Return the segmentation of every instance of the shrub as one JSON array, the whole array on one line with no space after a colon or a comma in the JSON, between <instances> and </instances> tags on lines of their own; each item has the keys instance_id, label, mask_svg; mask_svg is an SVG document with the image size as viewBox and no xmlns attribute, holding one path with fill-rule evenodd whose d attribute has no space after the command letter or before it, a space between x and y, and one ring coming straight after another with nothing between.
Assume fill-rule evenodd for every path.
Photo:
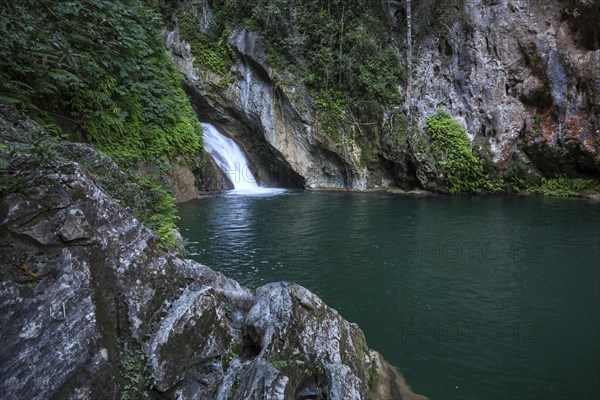
<instances>
[{"instance_id":1,"label":"shrub","mask_svg":"<svg viewBox=\"0 0 600 400\"><path fill-rule=\"evenodd\" d=\"M438 112L437 114L427 119L426 127L427 133L431 139L431 146L434 150L434 157L438 157L436 161L437 165L445 175L448 182L450 193L456 193L464 192L477 193L484 191L496 192L500 190L499 184L485 173L479 160L473 155L466 132L463 127L446 113Z\"/></svg>"},{"instance_id":2,"label":"shrub","mask_svg":"<svg viewBox=\"0 0 600 400\"><path fill-rule=\"evenodd\" d=\"M341 93L333 91L324 91L314 97L313 101L313 105L316 111L317 118L322 129L326 136L333 140L335 144L339 147L345 144L345 141L343 125L347 118L346 115L346 106L343 100Z\"/></svg>"}]
</instances>

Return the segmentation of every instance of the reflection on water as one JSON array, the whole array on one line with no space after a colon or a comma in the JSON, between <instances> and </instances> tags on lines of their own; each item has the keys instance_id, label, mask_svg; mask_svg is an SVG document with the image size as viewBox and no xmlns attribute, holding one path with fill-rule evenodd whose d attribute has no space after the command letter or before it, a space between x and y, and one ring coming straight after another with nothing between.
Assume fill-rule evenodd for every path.
<instances>
[{"instance_id":1,"label":"reflection on water","mask_svg":"<svg viewBox=\"0 0 600 400\"><path fill-rule=\"evenodd\" d=\"M599 398L599 375L600 208L597 204L557 199L493 197L453 197L411 198L372 194L286 192L243 196L230 193L180 205L182 235L193 242L189 248L194 258L253 288L277 279L295 281L311 289L349 320L360 324L370 345L403 371L416 392L440 399L565 399Z\"/></svg>"}]
</instances>

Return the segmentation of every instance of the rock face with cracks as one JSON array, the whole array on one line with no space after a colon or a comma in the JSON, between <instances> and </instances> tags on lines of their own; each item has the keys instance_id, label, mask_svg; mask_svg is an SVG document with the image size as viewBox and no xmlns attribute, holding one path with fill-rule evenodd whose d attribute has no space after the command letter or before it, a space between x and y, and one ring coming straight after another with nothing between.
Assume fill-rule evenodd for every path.
<instances>
[{"instance_id":1,"label":"rock face with cracks","mask_svg":"<svg viewBox=\"0 0 600 400\"><path fill-rule=\"evenodd\" d=\"M74 161L19 171L25 185L0 198L0 229L2 257L0 263L0 322L3 331L0 341L3 351L0 361L0 390L5 398L45 399L50 398L79 399L142 397L172 399L292 399L418 399L405 384L401 376L376 353L368 348L363 334L357 326L346 321L308 290L292 283L273 283L252 291L203 265L187 260L164 248L157 236L129 214L119 203L104 192L85 168Z\"/></svg>"},{"instance_id":2,"label":"rock face with cracks","mask_svg":"<svg viewBox=\"0 0 600 400\"><path fill-rule=\"evenodd\" d=\"M473 141L479 146L488 147L495 165L502 171L511 160L519 159L543 176L582 176L597 177L600 173L600 68L599 24L600 8L597 1L585 0L561 1L475 0L464 2L462 6L447 10L456 14L447 26L438 21L439 31L423 33L413 61L415 79L410 104L413 113L423 126L426 118L441 109L447 111L462 123ZM417 30L426 31L421 25L433 8L427 9L426 2L414 4Z\"/></svg>"}]
</instances>

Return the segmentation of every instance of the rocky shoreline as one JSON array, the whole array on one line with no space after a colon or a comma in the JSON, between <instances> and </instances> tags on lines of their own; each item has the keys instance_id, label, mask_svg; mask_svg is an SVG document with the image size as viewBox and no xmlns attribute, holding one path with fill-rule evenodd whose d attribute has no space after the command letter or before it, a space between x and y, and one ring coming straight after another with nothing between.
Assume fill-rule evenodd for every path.
<instances>
[{"instance_id":1,"label":"rocky shoreline","mask_svg":"<svg viewBox=\"0 0 600 400\"><path fill-rule=\"evenodd\" d=\"M0 231L2 252L0 288L0 321L4 331L0 339L4 355L0 361L0 389L7 398L43 399L47 398L82 399L107 398L200 399L296 398L349 399L424 399L411 392L398 371L367 346L363 333L357 325L348 322L310 291L293 283L272 283L252 291L203 265L185 259L165 247L158 237L133 217L119 202L107 195L87 169L73 160L19 171L25 186L0 198ZM92 157L95 150L85 145L76 145ZM17 156L12 162L23 167L26 156Z\"/></svg>"}]
</instances>

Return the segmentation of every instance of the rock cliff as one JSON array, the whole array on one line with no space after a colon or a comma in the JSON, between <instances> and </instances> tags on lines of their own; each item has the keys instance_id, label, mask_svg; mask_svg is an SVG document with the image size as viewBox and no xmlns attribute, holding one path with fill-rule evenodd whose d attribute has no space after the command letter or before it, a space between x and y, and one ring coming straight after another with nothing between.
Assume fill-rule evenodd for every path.
<instances>
[{"instance_id":1,"label":"rock cliff","mask_svg":"<svg viewBox=\"0 0 600 400\"><path fill-rule=\"evenodd\" d=\"M15 154L9 164L11 188L0 199L0 314L1 334L0 389L6 399L106 399L110 398L201 399L292 399L417 399L394 369L366 345L363 333L306 289L292 283L273 283L252 291L203 265L186 260L166 248L157 236L134 218L120 203L106 194L89 170L103 167L109 160L86 145L62 143L63 154L75 154L86 161L87 168L72 160L32 162L31 154ZM32 125L24 120L13 123L0 119L3 138Z\"/></svg>"},{"instance_id":2,"label":"rock cliff","mask_svg":"<svg viewBox=\"0 0 600 400\"><path fill-rule=\"evenodd\" d=\"M462 8L451 10L457 16L450 25L437 24L441 32L423 33L417 46L414 63L415 77L411 107L423 125L425 116L433 115L438 109L446 110L461 121L475 142L490 149L494 164L503 171L512 159L522 160L538 173L545 176L560 175L598 177L600 173L600 52L598 45L600 8L597 2L585 0L567 2L561 1L536 2L532 1L485 0L464 2ZM416 10L415 21L430 21L429 11L422 7Z\"/></svg>"},{"instance_id":3,"label":"rock cliff","mask_svg":"<svg viewBox=\"0 0 600 400\"><path fill-rule=\"evenodd\" d=\"M312 109L312 100L308 89L298 80L283 84L275 71L269 67L265 60L265 50L257 33L241 29L233 32L228 39L236 54L235 64L230 72L235 78L234 82L224 89L220 84L221 77L210 71L195 68L190 46L180 36L178 28L164 33L165 43L180 70L188 79L187 93L201 118L210 122L243 146L256 176L261 184L294 187L344 189L363 189L388 185L386 179L381 177L384 168L376 168L374 175L378 178L372 178L373 173L360 163L361 149L339 148L317 128Z\"/></svg>"},{"instance_id":4,"label":"rock cliff","mask_svg":"<svg viewBox=\"0 0 600 400\"><path fill-rule=\"evenodd\" d=\"M532 176L560 176L596 178L600 175L600 94L599 4L593 0L550 1L543 4L532 1L506 0L441 1L429 0L412 4L413 48L411 89L412 95L408 102L382 116L378 128L379 136L371 140L375 156L365 157L372 150L359 143L337 146L322 133L314 112L312 93L298 76L270 68L260 33L237 28L229 36L229 43L236 53L229 74L233 81L225 87L219 84L221 77L209 71L195 68L189 46L176 27L164 35L167 47L180 69L188 78L189 93L201 115L244 146L260 180L281 185L360 190L400 187L406 189L417 187L443 192L435 166L421 158L416 147L407 145L406 137L394 138L394 130L403 129L396 120L397 113L408 116L408 131L423 131L426 118L440 110L448 112L466 128L476 153L499 179L511 164L518 163ZM406 65L405 2L382 2L392 28L400 62ZM200 30L210 26L213 11L208 2L193 2L204 17Z\"/></svg>"}]
</instances>

